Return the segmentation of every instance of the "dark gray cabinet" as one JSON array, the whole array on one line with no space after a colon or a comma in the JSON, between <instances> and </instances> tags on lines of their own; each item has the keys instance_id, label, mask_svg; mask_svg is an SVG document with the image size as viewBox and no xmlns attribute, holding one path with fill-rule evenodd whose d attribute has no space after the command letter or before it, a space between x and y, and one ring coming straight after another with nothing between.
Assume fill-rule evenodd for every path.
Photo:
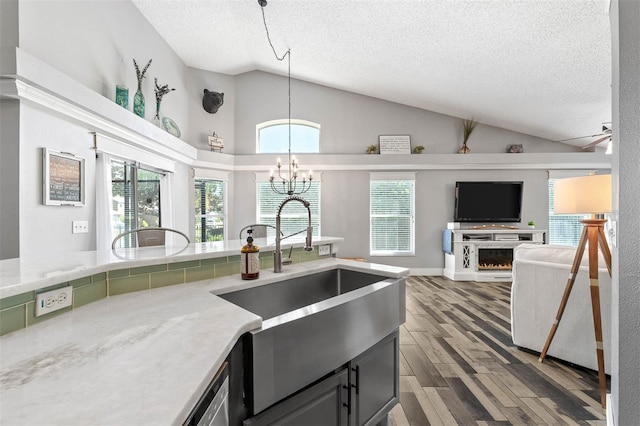
<instances>
[{"instance_id":1,"label":"dark gray cabinet","mask_svg":"<svg viewBox=\"0 0 640 426\"><path fill-rule=\"evenodd\" d=\"M351 426L375 425L384 420L389 412L399 402L399 333L396 331L350 362L352 402L350 422Z\"/></svg>"},{"instance_id":2,"label":"dark gray cabinet","mask_svg":"<svg viewBox=\"0 0 640 426\"><path fill-rule=\"evenodd\" d=\"M300 426L329 426L334 425L371 426L386 422L388 412L399 402L399 334L397 329L363 353L359 355L333 374L249 419L243 421L245 426L281 425Z\"/></svg>"},{"instance_id":3,"label":"dark gray cabinet","mask_svg":"<svg viewBox=\"0 0 640 426\"><path fill-rule=\"evenodd\" d=\"M279 403L260 414L244 421L244 426L282 425L287 426L325 426L329 425L348 426L349 377L347 368L339 372L325 379L305 390Z\"/></svg>"}]
</instances>

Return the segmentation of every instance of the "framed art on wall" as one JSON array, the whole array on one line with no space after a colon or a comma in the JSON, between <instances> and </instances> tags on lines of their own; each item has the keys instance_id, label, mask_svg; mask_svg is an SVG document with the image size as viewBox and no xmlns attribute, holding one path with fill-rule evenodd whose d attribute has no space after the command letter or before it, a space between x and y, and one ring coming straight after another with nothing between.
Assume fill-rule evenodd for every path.
<instances>
[{"instance_id":1,"label":"framed art on wall","mask_svg":"<svg viewBox=\"0 0 640 426\"><path fill-rule=\"evenodd\" d=\"M410 141L410 135L379 135L379 142L380 154L411 154Z\"/></svg>"},{"instance_id":2,"label":"framed art on wall","mask_svg":"<svg viewBox=\"0 0 640 426\"><path fill-rule=\"evenodd\" d=\"M47 148L43 148L43 204L48 205L56 205L83 206L85 201L85 160L70 153L55 151Z\"/></svg>"}]
</instances>

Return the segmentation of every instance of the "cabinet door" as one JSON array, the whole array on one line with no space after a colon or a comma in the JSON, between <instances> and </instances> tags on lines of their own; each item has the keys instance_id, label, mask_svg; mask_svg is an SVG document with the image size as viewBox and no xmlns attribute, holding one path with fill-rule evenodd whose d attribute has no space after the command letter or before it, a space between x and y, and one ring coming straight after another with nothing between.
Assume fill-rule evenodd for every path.
<instances>
[{"instance_id":1,"label":"cabinet door","mask_svg":"<svg viewBox=\"0 0 640 426\"><path fill-rule=\"evenodd\" d=\"M348 425L348 417L349 379L348 370L344 369L311 387L277 404L252 418L245 420L243 424L247 426L278 425L298 426L302 425L309 426Z\"/></svg>"},{"instance_id":2,"label":"cabinet door","mask_svg":"<svg viewBox=\"0 0 640 426\"><path fill-rule=\"evenodd\" d=\"M375 425L386 417L388 413L399 401L399 334L397 330L353 360L350 366L352 399L353 403L351 415L351 424L356 426L369 425Z\"/></svg>"}]
</instances>

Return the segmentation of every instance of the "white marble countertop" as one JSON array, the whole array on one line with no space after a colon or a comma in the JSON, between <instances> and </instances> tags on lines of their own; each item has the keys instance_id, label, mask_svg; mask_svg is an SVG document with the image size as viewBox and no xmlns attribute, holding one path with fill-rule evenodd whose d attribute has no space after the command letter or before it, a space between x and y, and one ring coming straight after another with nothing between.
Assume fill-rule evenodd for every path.
<instances>
[{"instance_id":1,"label":"white marble countertop","mask_svg":"<svg viewBox=\"0 0 640 426\"><path fill-rule=\"evenodd\" d=\"M151 424L156 425L182 423L201 396L237 340L244 332L261 327L262 319L212 294L254 286L339 267L394 277L408 276L409 270L402 268L329 258L316 261L285 266L283 273L276 274L271 271L262 271L259 280L243 281L237 275L206 281L183 284L109 297L0 338L0 424L97 425Z\"/></svg>"},{"instance_id":2,"label":"white marble countertop","mask_svg":"<svg viewBox=\"0 0 640 426\"><path fill-rule=\"evenodd\" d=\"M68 253L52 253L47 256L37 256L0 260L0 299L35 290L68 281L111 270L160 264L236 255L240 255L240 248L247 243L243 240L229 240L218 242L194 243L185 246L177 247L166 246L100 251L89 251ZM282 241L282 249L292 247L302 247L305 243L304 236L296 236ZM255 242L263 251L273 251L275 247L275 238L257 238ZM313 246L342 242L342 237L313 237Z\"/></svg>"}]
</instances>

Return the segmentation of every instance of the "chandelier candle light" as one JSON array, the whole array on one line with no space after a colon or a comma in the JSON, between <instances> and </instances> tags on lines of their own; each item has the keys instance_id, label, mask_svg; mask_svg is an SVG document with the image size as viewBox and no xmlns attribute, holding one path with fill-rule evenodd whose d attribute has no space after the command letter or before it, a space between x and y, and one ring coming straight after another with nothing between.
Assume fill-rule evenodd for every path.
<instances>
[{"instance_id":1,"label":"chandelier candle light","mask_svg":"<svg viewBox=\"0 0 640 426\"><path fill-rule=\"evenodd\" d=\"M312 170L309 170L308 180L305 173L302 174L301 188L298 188L298 163L295 155L292 157L289 148L289 155L288 174L286 177L282 175L282 166L280 157L277 159L278 177L282 183L282 187L278 188L275 182L274 170L271 169L269 178L271 185L273 191L279 194L285 194L290 195L306 193L311 187L311 182L313 178L312 174Z\"/></svg>"}]
</instances>

